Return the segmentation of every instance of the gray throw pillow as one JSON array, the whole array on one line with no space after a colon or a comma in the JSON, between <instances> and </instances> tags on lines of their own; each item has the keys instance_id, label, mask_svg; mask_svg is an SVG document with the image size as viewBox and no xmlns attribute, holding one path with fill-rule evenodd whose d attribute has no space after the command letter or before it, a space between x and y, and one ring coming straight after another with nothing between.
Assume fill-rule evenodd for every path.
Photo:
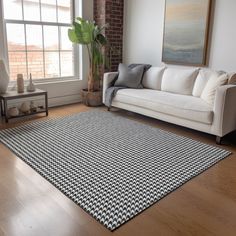
<instances>
[{"instance_id":1,"label":"gray throw pillow","mask_svg":"<svg viewBox=\"0 0 236 236\"><path fill-rule=\"evenodd\" d=\"M144 71L144 65L140 65L133 68L130 68L125 65L121 63L120 65L119 63L119 67L118 69L119 75L114 85L114 86L118 87L137 88L142 88L141 83Z\"/></svg>"}]
</instances>

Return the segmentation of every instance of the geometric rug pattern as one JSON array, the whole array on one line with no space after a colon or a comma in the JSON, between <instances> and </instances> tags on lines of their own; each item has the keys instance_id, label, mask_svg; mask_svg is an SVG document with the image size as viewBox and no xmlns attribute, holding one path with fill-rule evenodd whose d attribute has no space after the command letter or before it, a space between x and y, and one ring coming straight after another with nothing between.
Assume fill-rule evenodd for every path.
<instances>
[{"instance_id":1,"label":"geometric rug pattern","mask_svg":"<svg viewBox=\"0 0 236 236\"><path fill-rule=\"evenodd\" d=\"M34 122L14 128L0 131L0 141L16 154L20 158L98 221L110 230L114 230L164 197L194 177L228 156L231 153L218 147L212 146L184 137L124 118L110 112L90 111L64 117Z\"/></svg>"}]
</instances>

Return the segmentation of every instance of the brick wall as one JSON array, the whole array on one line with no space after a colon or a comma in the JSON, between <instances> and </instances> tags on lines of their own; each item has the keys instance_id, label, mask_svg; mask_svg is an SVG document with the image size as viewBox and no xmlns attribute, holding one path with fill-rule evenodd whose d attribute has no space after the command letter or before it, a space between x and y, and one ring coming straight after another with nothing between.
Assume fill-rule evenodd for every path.
<instances>
[{"instance_id":1,"label":"brick wall","mask_svg":"<svg viewBox=\"0 0 236 236\"><path fill-rule=\"evenodd\" d=\"M110 59L110 70L113 71L117 71L118 66L121 61L122 63L122 58L123 36L123 18L124 4L124 0L94 0L94 18L96 22L96 23L100 25L109 24L109 27L105 30L105 34L108 39L109 43L109 47L105 50Z\"/></svg>"}]
</instances>

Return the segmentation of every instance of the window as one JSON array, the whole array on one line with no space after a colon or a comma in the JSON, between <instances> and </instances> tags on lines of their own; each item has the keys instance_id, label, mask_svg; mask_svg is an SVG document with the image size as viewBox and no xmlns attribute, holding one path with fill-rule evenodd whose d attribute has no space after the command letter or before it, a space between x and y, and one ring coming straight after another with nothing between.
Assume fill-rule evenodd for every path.
<instances>
[{"instance_id":1,"label":"window","mask_svg":"<svg viewBox=\"0 0 236 236\"><path fill-rule=\"evenodd\" d=\"M73 5L71 0L3 0L4 8L4 19L6 32L10 75L11 80L15 80L18 73L24 74L24 78L28 78L31 72L33 79L45 79L66 77L70 77L74 76L74 52L72 43L69 40L67 34L68 29L71 25Z\"/></svg>"}]
</instances>

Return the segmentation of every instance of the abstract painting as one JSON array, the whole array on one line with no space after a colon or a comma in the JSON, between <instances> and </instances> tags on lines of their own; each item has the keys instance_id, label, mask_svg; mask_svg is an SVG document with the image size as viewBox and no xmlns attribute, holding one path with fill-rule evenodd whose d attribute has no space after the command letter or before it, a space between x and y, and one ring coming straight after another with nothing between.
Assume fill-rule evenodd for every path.
<instances>
[{"instance_id":1,"label":"abstract painting","mask_svg":"<svg viewBox=\"0 0 236 236\"><path fill-rule=\"evenodd\" d=\"M166 0L164 29L163 46L162 61L168 63L178 64L195 65L205 65L206 63L207 46L208 42L209 24L210 12L211 4L211 0Z\"/></svg>"}]
</instances>

